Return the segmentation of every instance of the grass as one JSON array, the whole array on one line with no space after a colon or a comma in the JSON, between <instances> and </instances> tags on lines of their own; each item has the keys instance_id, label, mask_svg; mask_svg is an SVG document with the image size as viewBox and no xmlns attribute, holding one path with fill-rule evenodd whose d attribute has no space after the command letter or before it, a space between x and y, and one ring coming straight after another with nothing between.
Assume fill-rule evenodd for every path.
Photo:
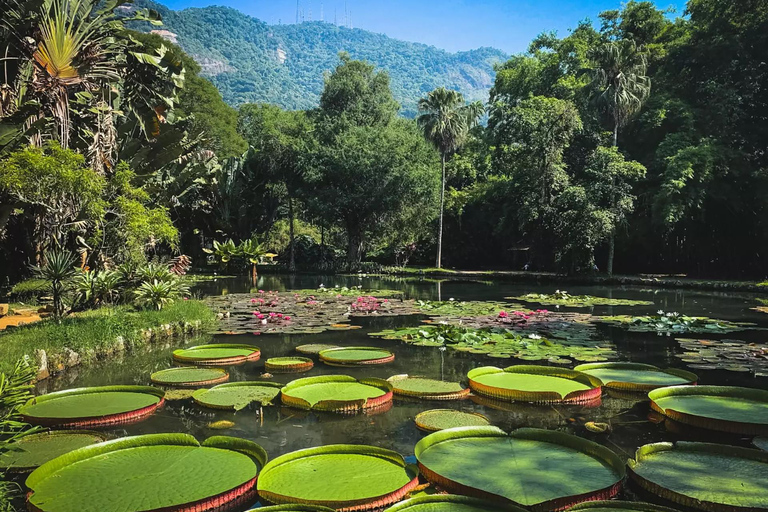
<instances>
[{"instance_id":1,"label":"grass","mask_svg":"<svg viewBox=\"0 0 768 512\"><path fill-rule=\"evenodd\" d=\"M142 336L142 331L149 328L156 328L164 324L201 323L201 330L214 324L215 314L202 302L194 300L176 302L167 306L161 311L144 310L139 312L127 306L107 307L82 313L65 318L59 323L47 318L41 322L0 333L0 372L11 371L16 361L27 355L34 359L35 351L41 349L45 350L50 360L57 354L62 354L65 348L78 353L84 361L92 360L102 354L113 352L118 346L117 337L122 336L126 347L147 343Z\"/></svg>"}]
</instances>

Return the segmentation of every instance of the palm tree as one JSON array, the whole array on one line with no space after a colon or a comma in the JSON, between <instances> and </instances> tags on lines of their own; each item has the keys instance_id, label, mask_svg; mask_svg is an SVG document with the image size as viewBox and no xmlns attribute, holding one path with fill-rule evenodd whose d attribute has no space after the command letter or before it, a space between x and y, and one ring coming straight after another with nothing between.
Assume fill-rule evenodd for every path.
<instances>
[{"instance_id":1,"label":"palm tree","mask_svg":"<svg viewBox=\"0 0 768 512\"><path fill-rule=\"evenodd\" d=\"M466 104L463 95L459 92L441 87L429 93L426 98L419 99L418 108L421 114L417 119L417 123L424 133L425 138L438 150L441 156L442 171L436 267L441 269L443 224L446 180L446 162L449 156L456 152L465 142L471 128L475 126L485 109L480 101Z\"/></svg>"},{"instance_id":2,"label":"palm tree","mask_svg":"<svg viewBox=\"0 0 768 512\"><path fill-rule=\"evenodd\" d=\"M651 79L647 75L647 61L645 53L637 47L633 40L611 41L599 48L594 58L596 66L593 71L592 85L594 89L593 100L609 121L612 129L612 146L617 148L619 131L641 108L651 93ZM609 236L609 252L606 272L612 276L615 250L615 232L616 228L615 224ZM616 210L611 197L611 210Z\"/></svg>"}]
</instances>

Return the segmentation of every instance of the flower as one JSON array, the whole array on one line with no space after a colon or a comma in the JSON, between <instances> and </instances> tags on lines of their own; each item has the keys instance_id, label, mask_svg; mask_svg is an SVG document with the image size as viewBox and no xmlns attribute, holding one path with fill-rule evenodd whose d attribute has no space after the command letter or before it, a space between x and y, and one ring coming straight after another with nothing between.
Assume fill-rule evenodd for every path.
<instances>
[{"instance_id":1,"label":"flower","mask_svg":"<svg viewBox=\"0 0 768 512\"><path fill-rule=\"evenodd\" d=\"M190 299L188 297L184 297L183 300L185 300L185 301Z\"/></svg>"},{"instance_id":2,"label":"flower","mask_svg":"<svg viewBox=\"0 0 768 512\"><path fill-rule=\"evenodd\" d=\"M258 290L259 295L260 294L264 294L265 293L264 290Z\"/></svg>"},{"instance_id":3,"label":"flower","mask_svg":"<svg viewBox=\"0 0 768 512\"><path fill-rule=\"evenodd\" d=\"M664 315L664 311L662 310L658 310L657 312L657 316L658 314L659 316Z\"/></svg>"},{"instance_id":4,"label":"flower","mask_svg":"<svg viewBox=\"0 0 768 512\"><path fill-rule=\"evenodd\" d=\"M255 303L258 301L254 298L251 298L250 301L251 303Z\"/></svg>"},{"instance_id":5,"label":"flower","mask_svg":"<svg viewBox=\"0 0 768 512\"><path fill-rule=\"evenodd\" d=\"M289 321L291 320L291 317L289 316L284 316L284 320Z\"/></svg>"},{"instance_id":6,"label":"flower","mask_svg":"<svg viewBox=\"0 0 768 512\"><path fill-rule=\"evenodd\" d=\"M504 312L503 310L499 312L498 317L501 318L508 318L509 314L505 311Z\"/></svg>"},{"instance_id":7,"label":"flower","mask_svg":"<svg viewBox=\"0 0 768 512\"><path fill-rule=\"evenodd\" d=\"M266 319L262 319L261 322L262 325L266 325L267 324L267 320Z\"/></svg>"},{"instance_id":8,"label":"flower","mask_svg":"<svg viewBox=\"0 0 768 512\"><path fill-rule=\"evenodd\" d=\"M529 338L534 340L538 340L542 338L542 336L535 334L531 334L530 333Z\"/></svg>"}]
</instances>

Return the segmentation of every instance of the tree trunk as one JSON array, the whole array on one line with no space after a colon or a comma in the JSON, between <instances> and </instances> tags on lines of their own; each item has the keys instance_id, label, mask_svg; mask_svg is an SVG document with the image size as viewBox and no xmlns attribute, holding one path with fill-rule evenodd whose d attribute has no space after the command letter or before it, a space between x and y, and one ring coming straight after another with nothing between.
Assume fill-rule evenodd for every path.
<instances>
[{"instance_id":1,"label":"tree trunk","mask_svg":"<svg viewBox=\"0 0 768 512\"><path fill-rule=\"evenodd\" d=\"M607 275L612 276L613 272L615 249L615 238L616 226L615 223L609 235L609 241L608 239L609 246L608 259L606 269ZM616 118L614 122L613 139L613 147L617 147L619 124L618 118ZM610 206L612 210L615 210L615 199L613 190L615 185L612 177Z\"/></svg>"},{"instance_id":2,"label":"tree trunk","mask_svg":"<svg viewBox=\"0 0 768 512\"><path fill-rule=\"evenodd\" d=\"M295 240L294 217L293 198L289 195L288 199L289 207L289 228L290 248L290 252L289 271L294 273L296 268L295 261Z\"/></svg>"},{"instance_id":3,"label":"tree trunk","mask_svg":"<svg viewBox=\"0 0 768 512\"><path fill-rule=\"evenodd\" d=\"M351 227L349 225L347 230L348 240L348 244L347 261L350 267L350 271L358 267L361 261L363 243L361 230L355 226Z\"/></svg>"},{"instance_id":4,"label":"tree trunk","mask_svg":"<svg viewBox=\"0 0 768 512\"><path fill-rule=\"evenodd\" d=\"M254 288L257 284L258 280L258 275L257 264L253 263L252 264L252 270L251 275L252 285Z\"/></svg>"},{"instance_id":5,"label":"tree trunk","mask_svg":"<svg viewBox=\"0 0 768 512\"><path fill-rule=\"evenodd\" d=\"M607 267L606 270L609 276L613 274L613 270L615 247L615 227L609 235L609 239L608 242L609 246Z\"/></svg>"},{"instance_id":6,"label":"tree trunk","mask_svg":"<svg viewBox=\"0 0 768 512\"><path fill-rule=\"evenodd\" d=\"M442 175L441 182L440 205L439 215L438 234L437 245L436 268L441 268L442 262L442 249L443 227L445 193L446 177L446 156L443 152L442 156Z\"/></svg>"}]
</instances>

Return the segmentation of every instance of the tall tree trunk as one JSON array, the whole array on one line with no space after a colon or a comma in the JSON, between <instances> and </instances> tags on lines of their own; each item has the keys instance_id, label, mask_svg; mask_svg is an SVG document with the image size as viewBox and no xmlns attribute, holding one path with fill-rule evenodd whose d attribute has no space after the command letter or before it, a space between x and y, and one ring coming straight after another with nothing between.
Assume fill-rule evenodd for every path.
<instances>
[{"instance_id":1,"label":"tall tree trunk","mask_svg":"<svg viewBox=\"0 0 768 512\"><path fill-rule=\"evenodd\" d=\"M616 227L615 223L609 235L608 245L609 244L608 258L606 271L609 276L613 274L614 259L615 253L615 237ZM617 147L618 141L619 119L615 116L614 122L613 139L613 147ZM612 210L615 210L614 200L615 201L613 190L615 184L612 177L610 206Z\"/></svg>"},{"instance_id":2,"label":"tall tree trunk","mask_svg":"<svg viewBox=\"0 0 768 512\"><path fill-rule=\"evenodd\" d=\"M358 267L361 261L363 243L361 229L356 225L347 224L347 230L348 242L347 261L351 271Z\"/></svg>"},{"instance_id":3,"label":"tall tree trunk","mask_svg":"<svg viewBox=\"0 0 768 512\"><path fill-rule=\"evenodd\" d=\"M442 177L441 182L440 205L439 215L438 236L437 245L436 268L441 268L442 252L443 224L445 195L446 175L446 156L444 152L441 156L442 160Z\"/></svg>"},{"instance_id":4,"label":"tall tree trunk","mask_svg":"<svg viewBox=\"0 0 768 512\"><path fill-rule=\"evenodd\" d=\"M294 216L293 198L290 194L288 198L289 208L289 229L290 247L290 251L289 272L295 272L296 267L295 264L295 239Z\"/></svg>"}]
</instances>

